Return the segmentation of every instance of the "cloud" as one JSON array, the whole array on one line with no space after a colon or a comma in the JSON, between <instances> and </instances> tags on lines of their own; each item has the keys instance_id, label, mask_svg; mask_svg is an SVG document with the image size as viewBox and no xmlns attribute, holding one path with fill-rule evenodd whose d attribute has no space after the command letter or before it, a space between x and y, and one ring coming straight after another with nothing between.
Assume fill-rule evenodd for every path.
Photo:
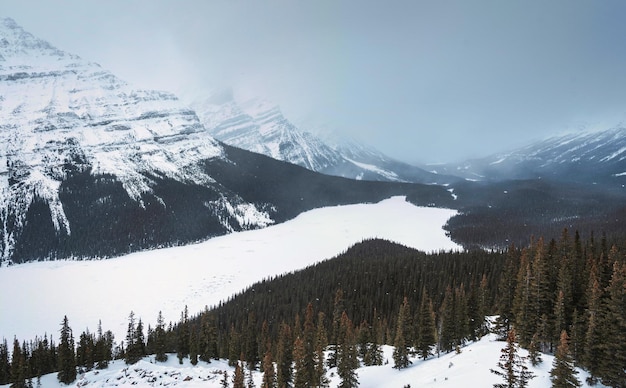
<instances>
[{"instance_id":1,"label":"cloud","mask_svg":"<svg viewBox=\"0 0 626 388\"><path fill-rule=\"evenodd\" d=\"M199 93L231 85L239 95L260 95L278 102L287 116L311 129L322 124L361 138L395 157L409 161L438 161L477 156L514 146L585 123L615 125L626 112L626 52L622 49L626 28L620 17L626 13L626 4L620 1L582 2L565 0L512 2L447 0L441 1L333 1L297 2L274 0L247 2L214 2L147 0L95 2L65 1L59 4L7 0L2 10L30 31L63 49L93 60L140 87Z\"/></svg>"}]
</instances>

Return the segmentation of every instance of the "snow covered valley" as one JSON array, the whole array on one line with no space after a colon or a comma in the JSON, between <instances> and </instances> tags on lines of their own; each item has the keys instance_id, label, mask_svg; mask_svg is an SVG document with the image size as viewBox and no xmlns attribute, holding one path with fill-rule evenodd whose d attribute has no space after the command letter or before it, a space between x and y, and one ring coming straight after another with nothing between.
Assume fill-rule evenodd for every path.
<instances>
[{"instance_id":1,"label":"snow covered valley","mask_svg":"<svg viewBox=\"0 0 626 388\"><path fill-rule=\"evenodd\" d=\"M363 204L321 208L304 213L290 221L263 229L236 233L214 238L198 244L136 253L108 260L39 262L0 268L0 337L27 339L52 333L55 337L65 314L76 333L88 328L94 333L101 319L103 328L113 331L118 342L126 336L128 316L131 311L148 323L154 323L160 310L166 321L176 322L185 306L194 314L222 301L257 281L276 275L303 268L316 262L336 256L363 239L378 237L428 252L460 248L446 236L442 227L456 211L445 209L417 207L405 201L403 197L394 197L376 204ZM21 297L10 297L18 289Z\"/></svg>"}]
</instances>

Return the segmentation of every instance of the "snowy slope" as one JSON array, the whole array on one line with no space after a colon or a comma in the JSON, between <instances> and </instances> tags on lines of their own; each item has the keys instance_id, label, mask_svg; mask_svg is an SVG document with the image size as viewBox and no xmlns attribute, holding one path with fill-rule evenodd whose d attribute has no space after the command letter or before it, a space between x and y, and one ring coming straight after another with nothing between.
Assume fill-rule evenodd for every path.
<instances>
[{"instance_id":1,"label":"snowy slope","mask_svg":"<svg viewBox=\"0 0 626 388\"><path fill-rule=\"evenodd\" d=\"M325 136L321 137L300 129L284 116L277 105L261 99L251 99L241 102L236 101L230 91L218 91L203 97L192 98L190 104L196 111L202 122L211 132L214 137L228 144L277 159L298 165L317 172L354 179L373 180L397 182L449 183L453 178L430 173L420 168L391 159L375 149L363 145L351 139Z\"/></svg>"},{"instance_id":2,"label":"snowy slope","mask_svg":"<svg viewBox=\"0 0 626 388\"><path fill-rule=\"evenodd\" d=\"M415 388L424 387L459 388L457 387L478 388L490 387L504 381L490 372L490 368L497 369L497 365L504 342L496 341L493 335L488 335L479 341L462 348L461 354L449 353L437 358L433 357L425 361L414 359L412 365L402 370L393 369L392 347L383 345L384 365L380 366L361 367L356 370L360 388L397 388L409 385ZM170 354L167 361L163 363L155 363L153 357L147 357L130 367L120 360L112 362L107 370L95 370L80 375L74 385L84 387L128 387L132 386L145 387L172 386L184 388L209 387L220 387L224 376L224 371L228 373L231 386L234 369L224 360L214 361L207 363L201 361L194 367L186 358L180 366L175 354ZM536 367L528 366L535 376L529 383L528 388L546 388L551 387L549 372L552 367L553 356L542 355L543 362ZM41 387L46 388L62 388L67 386L58 382L56 374L49 374L41 378ZM340 381L334 367L326 373L330 378L330 387L337 387ZM253 380L256 387L260 387L262 382L262 373L257 371L253 373ZM581 387L591 387L584 382L588 374L579 369L577 377L582 383ZM526 350L520 350L520 356L527 356ZM602 388L601 383L594 386Z\"/></svg>"},{"instance_id":3,"label":"snowy slope","mask_svg":"<svg viewBox=\"0 0 626 388\"><path fill-rule=\"evenodd\" d=\"M77 331L88 327L94 332L100 318L104 327L113 331L117 339L124 339L127 327L127 317L131 310L146 322L156 321L158 312L162 311L166 320L176 321L187 304L191 313L201 312L206 305L214 305L255 282L271 276L298 269L339 254L355 243L367 238L379 237L426 251L459 248L445 234L442 225L457 212L451 210L413 206L399 196L375 204L328 207L307 212L288 222L263 229L236 233L214 238L199 244L137 253L112 259L96 261L59 261L32 263L0 268L0 338L31 338L46 333L56 333L64 313L68 316L71 325ZM22 290L21 298L2 298L18 288ZM36 284L36 287L23 287L24 284Z\"/></svg>"},{"instance_id":4,"label":"snowy slope","mask_svg":"<svg viewBox=\"0 0 626 388\"><path fill-rule=\"evenodd\" d=\"M552 137L543 141L539 141L509 152L497 154L480 159L470 160L458 165L438 166L441 171L477 180L547 178L572 182L593 183L602 183L620 187L626 183L626 128L616 127L605 130L575 133Z\"/></svg>"}]
</instances>

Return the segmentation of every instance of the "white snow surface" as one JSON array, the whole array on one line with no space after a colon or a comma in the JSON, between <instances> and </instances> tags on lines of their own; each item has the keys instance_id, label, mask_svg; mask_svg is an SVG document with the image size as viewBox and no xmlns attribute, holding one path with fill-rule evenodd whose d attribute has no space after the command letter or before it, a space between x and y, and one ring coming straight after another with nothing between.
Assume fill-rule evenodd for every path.
<instances>
[{"instance_id":1,"label":"white snow surface","mask_svg":"<svg viewBox=\"0 0 626 388\"><path fill-rule=\"evenodd\" d=\"M112 259L91 261L55 261L30 263L0 268L0 338L29 339L51 333L56 339L62 318L66 314L76 335L87 329L94 333L101 318L104 330L112 330L118 342L125 338L129 314L131 310L147 324L156 322L158 312L162 311L166 321L177 322L186 304L191 314L199 313L207 306L211 307L258 281L283 273L300 269L325 259L334 257L359 241L370 238L382 238L428 252L461 248L447 237L442 227L457 211L445 209L417 207L405 201L404 197L394 197L375 204L362 204L321 208L304 213L292 220L262 229L234 233L187 246L140 252ZM21 290L19 299L13 296L16 289Z\"/></svg>"},{"instance_id":2,"label":"white snow surface","mask_svg":"<svg viewBox=\"0 0 626 388\"><path fill-rule=\"evenodd\" d=\"M451 353L423 360L413 358L410 367L400 370L393 369L392 346L383 346L384 359L387 364L379 366L360 367L356 370L360 388L399 388L410 384L411 387L474 388L490 387L497 383L503 383L503 379L491 373L489 369L497 369L501 349L505 346L505 342L497 341L494 335L489 335L461 349L461 354ZM228 380L231 386L235 368L229 366L226 360L215 360L210 363L200 362L194 367L186 358L181 366L175 354L169 354L166 363L154 363L154 357L147 357L135 364L128 366L121 360L112 362L108 369L80 374L75 382L70 386L91 387L143 387L172 386L188 388L205 387L220 387L224 372L228 372ZM549 373L554 359L552 355L542 355L543 362L535 367L526 362L535 377L528 384L528 388L547 388L551 386ZM56 373L41 377L42 388L63 388L68 386L58 382ZM341 383L334 367L326 372L330 379L330 387L336 387ZM262 382L262 372L256 371L252 374L255 387L260 387ZM587 373L579 369L577 377L582 383L582 387L590 387L585 382ZM527 351L520 349L520 356L527 356ZM602 388L601 383L594 386Z\"/></svg>"}]
</instances>

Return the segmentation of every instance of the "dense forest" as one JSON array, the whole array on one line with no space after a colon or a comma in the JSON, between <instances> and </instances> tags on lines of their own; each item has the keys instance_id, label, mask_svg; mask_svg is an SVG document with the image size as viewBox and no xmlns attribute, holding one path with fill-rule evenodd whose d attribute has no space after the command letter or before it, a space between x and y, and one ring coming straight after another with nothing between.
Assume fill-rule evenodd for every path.
<instances>
[{"instance_id":1,"label":"dense forest","mask_svg":"<svg viewBox=\"0 0 626 388\"><path fill-rule=\"evenodd\" d=\"M126 338L115 343L111 333L99 327L96 333L84 332L74 339L67 317L62 320L59 342L48 336L21 342L14 338L11 348L5 338L0 345L0 384L9 383L16 387L26 386L43 373L58 372L59 381L68 382L75 380L77 369L104 368L111 359L122 358L130 365L149 353L159 362L175 355L180 359L189 358L192 363L220 358L227 359L235 367L234 386L242 386L244 369L261 370L264 375L263 387L291 387L328 386L325 378L328 368L335 367L344 387L359 386L355 370L361 365L382 364L381 344L394 346L393 366L400 369L409 366L411 355L427 359L443 352L462 351L464 346L492 330L509 343L515 341L532 352L534 363L541 352L555 354L560 362L554 370L554 380L570 378L567 365L575 364L591 372L591 380L615 387L626 387L626 241L590 236L585 239L564 229L558 239L530 238L531 243L521 248L512 245L503 251L489 252L481 250L427 254L382 240L363 241L336 257L298 271L262 281L219 305L192 316L183 305L180 321L166 324L160 314L154 326L146 326L142 319L130 313ZM494 325L489 325L486 316L498 316Z\"/></svg>"}]
</instances>

